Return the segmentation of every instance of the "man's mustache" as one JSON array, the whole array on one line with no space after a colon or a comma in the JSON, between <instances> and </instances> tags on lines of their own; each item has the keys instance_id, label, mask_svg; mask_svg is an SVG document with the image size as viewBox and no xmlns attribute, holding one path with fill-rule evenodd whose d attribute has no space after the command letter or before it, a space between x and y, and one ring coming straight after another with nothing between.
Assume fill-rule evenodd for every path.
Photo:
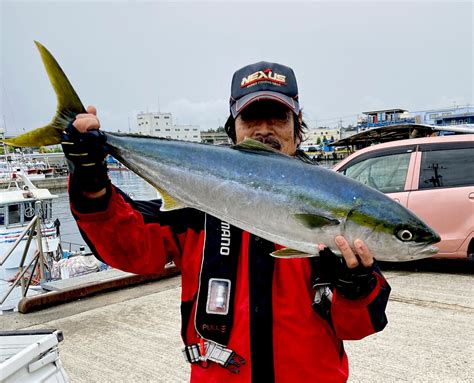
<instances>
[{"instance_id":1,"label":"man's mustache","mask_svg":"<svg viewBox=\"0 0 474 383\"><path fill-rule=\"evenodd\" d=\"M281 149L281 144L279 140L274 137L270 136L262 137L263 136L259 136L255 138L255 139L274 149L279 150Z\"/></svg>"}]
</instances>

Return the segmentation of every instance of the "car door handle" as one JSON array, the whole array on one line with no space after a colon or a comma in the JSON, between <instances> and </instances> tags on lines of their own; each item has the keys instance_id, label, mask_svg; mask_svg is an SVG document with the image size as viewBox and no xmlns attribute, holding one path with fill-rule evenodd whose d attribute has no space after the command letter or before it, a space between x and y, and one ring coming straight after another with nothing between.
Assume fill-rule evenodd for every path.
<instances>
[{"instance_id":1,"label":"car door handle","mask_svg":"<svg viewBox=\"0 0 474 383\"><path fill-rule=\"evenodd\" d=\"M469 198L470 200L474 200L474 192L469 194Z\"/></svg>"},{"instance_id":2,"label":"car door handle","mask_svg":"<svg viewBox=\"0 0 474 383\"><path fill-rule=\"evenodd\" d=\"M400 200L398 198L394 198L393 200L398 203L400 203Z\"/></svg>"}]
</instances>

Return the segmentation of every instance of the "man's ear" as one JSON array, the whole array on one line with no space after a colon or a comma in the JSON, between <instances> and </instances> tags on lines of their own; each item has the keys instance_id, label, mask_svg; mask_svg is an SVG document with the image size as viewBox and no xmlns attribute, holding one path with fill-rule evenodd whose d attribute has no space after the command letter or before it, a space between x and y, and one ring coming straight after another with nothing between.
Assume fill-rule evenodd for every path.
<instances>
[{"instance_id":1,"label":"man's ear","mask_svg":"<svg viewBox=\"0 0 474 383\"><path fill-rule=\"evenodd\" d=\"M299 126L300 124L300 129L303 122L303 118L302 111L300 110L297 117L298 121ZM297 136L295 140L296 146L299 147L299 144L300 146L302 140L301 138Z\"/></svg>"},{"instance_id":2,"label":"man's ear","mask_svg":"<svg viewBox=\"0 0 474 383\"><path fill-rule=\"evenodd\" d=\"M301 143L301 139L298 137L296 137L295 140L296 147L300 147L299 146Z\"/></svg>"}]
</instances>

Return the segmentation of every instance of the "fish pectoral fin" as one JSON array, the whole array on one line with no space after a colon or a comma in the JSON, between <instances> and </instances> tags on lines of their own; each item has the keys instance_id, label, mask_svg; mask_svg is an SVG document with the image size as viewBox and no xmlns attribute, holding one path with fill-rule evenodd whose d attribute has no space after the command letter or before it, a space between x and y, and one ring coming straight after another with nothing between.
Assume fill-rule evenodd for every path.
<instances>
[{"instance_id":1,"label":"fish pectoral fin","mask_svg":"<svg viewBox=\"0 0 474 383\"><path fill-rule=\"evenodd\" d=\"M232 149L247 151L258 152L263 152L276 154L287 157L287 155L276 150L272 148L257 140L256 140L249 138L245 138L243 141L238 144L231 146Z\"/></svg>"},{"instance_id":2,"label":"fish pectoral fin","mask_svg":"<svg viewBox=\"0 0 474 383\"><path fill-rule=\"evenodd\" d=\"M278 250L270 254L271 256L279 258L285 258L289 259L294 258L304 258L317 256L314 254L310 254L306 253L296 250L288 248ZM315 248L316 250L316 245Z\"/></svg>"},{"instance_id":3,"label":"fish pectoral fin","mask_svg":"<svg viewBox=\"0 0 474 383\"><path fill-rule=\"evenodd\" d=\"M320 228L329 225L336 225L340 224L340 221L336 219L327 217L321 215L304 213L300 213L294 215L296 219L302 223L305 226L309 228Z\"/></svg>"},{"instance_id":4,"label":"fish pectoral fin","mask_svg":"<svg viewBox=\"0 0 474 383\"><path fill-rule=\"evenodd\" d=\"M160 211L170 211L184 208L185 207L183 204L172 197L164 190L160 188L156 187L157 191L160 193L162 201L163 202Z\"/></svg>"}]
</instances>

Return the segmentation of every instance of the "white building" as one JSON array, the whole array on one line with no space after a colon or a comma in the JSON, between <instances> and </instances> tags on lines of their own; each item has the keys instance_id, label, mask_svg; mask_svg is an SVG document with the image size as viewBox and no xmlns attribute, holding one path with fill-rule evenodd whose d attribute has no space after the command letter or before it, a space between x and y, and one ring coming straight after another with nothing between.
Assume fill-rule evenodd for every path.
<instances>
[{"instance_id":1,"label":"white building","mask_svg":"<svg viewBox=\"0 0 474 383\"><path fill-rule=\"evenodd\" d=\"M201 138L199 126L191 125L174 125L172 119L172 113L164 113L142 112L137 115L137 122L136 133L144 135L154 136L179 140L197 142L201 142Z\"/></svg>"},{"instance_id":2,"label":"white building","mask_svg":"<svg viewBox=\"0 0 474 383\"><path fill-rule=\"evenodd\" d=\"M340 140L340 128L333 128L325 127L323 128L309 129L305 134L303 143L301 144L302 148L316 147L318 144L318 137L319 139L319 143L322 143L324 138L328 141L336 140Z\"/></svg>"}]
</instances>

